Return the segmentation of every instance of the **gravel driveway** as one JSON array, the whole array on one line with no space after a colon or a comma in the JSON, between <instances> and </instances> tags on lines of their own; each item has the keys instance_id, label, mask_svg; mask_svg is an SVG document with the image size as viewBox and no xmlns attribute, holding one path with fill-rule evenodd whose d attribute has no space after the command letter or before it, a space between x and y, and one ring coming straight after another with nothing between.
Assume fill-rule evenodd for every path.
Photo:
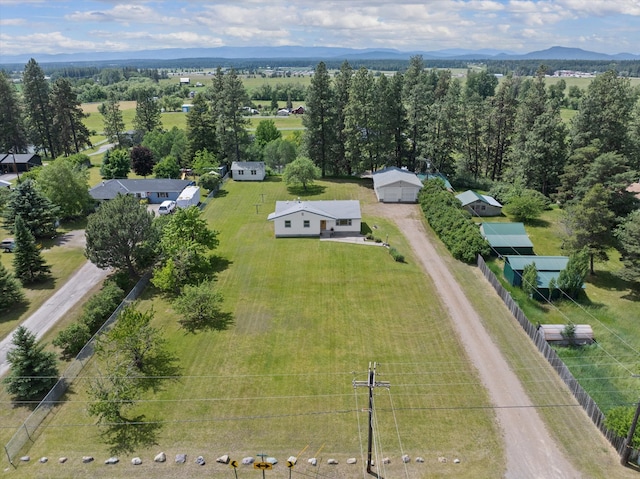
<instances>
[{"instance_id":1,"label":"gravel driveway","mask_svg":"<svg viewBox=\"0 0 640 479\"><path fill-rule=\"evenodd\" d=\"M476 368L494 406L496 415L503 435L507 465L505 477L510 479L533 478L577 478L582 477L561 453L535 408L525 392L519 379L511 370L505 359L483 326L480 318L428 238L422 220L422 214L418 205L379 203L371 207L370 214L387 218L395 223L407 239L426 273L431 276L441 300L448 311L468 356Z\"/></svg>"}]
</instances>

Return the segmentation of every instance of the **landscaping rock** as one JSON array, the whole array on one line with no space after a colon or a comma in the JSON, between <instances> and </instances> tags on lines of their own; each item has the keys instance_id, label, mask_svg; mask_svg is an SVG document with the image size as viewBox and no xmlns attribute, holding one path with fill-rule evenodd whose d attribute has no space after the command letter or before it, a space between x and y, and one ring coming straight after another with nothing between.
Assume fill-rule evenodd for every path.
<instances>
[{"instance_id":1,"label":"landscaping rock","mask_svg":"<svg viewBox=\"0 0 640 479\"><path fill-rule=\"evenodd\" d=\"M105 459L105 464L109 465L116 464L120 461L119 460L117 457L112 457L106 460Z\"/></svg>"},{"instance_id":2,"label":"landscaping rock","mask_svg":"<svg viewBox=\"0 0 640 479\"><path fill-rule=\"evenodd\" d=\"M420 457L417 457L416 460L417 463L423 463L425 462L424 458Z\"/></svg>"},{"instance_id":3,"label":"landscaping rock","mask_svg":"<svg viewBox=\"0 0 640 479\"><path fill-rule=\"evenodd\" d=\"M316 466L317 464L317 459L315 458L310 458L309 460L308 458L308 463L313 466Z\"/></svg>"},{"instance_id":4,"label":"landscaping rock","mask_svg":"<svg viewBox=\"0 0 640 479\"><path fill-rule=\"evenodd\" d=\"M444 457L440 456L439 458L438 456L438 461L441 463L446 463L447 461L448 460Z\"/></svg>"},{"instance_id":5,"label":"landscaping rock","mask_svg":"<svg viewBox=\"0 0 640 479\"><path fill-rule=\"evenodd\" d=\"M267 457L265 461L266 462L271 464L274 465L278 463L277 459L274 457Z\"/></svg>"},{"instance_id":6,"label":"landscaping rock","mask_svg":"<svg viewBox=\"0 0 640 479\"><path fill-rule=\"evenodd\" d=\"M350 458L346 460L347 464L355 464L357 463L357 459L355 458Z\"/></svg>"},{"instance_id":7,"label":"landscaping rock","mask_svg":"<svg viewBox=\"0 0 640 479\"><path fill-rule=\"evenodd\" d=\"M290 462L295 465L297 462L297 457L293 456L291 456L286 460L289 462Z\"/></svg>"},{"instance_id":8,"label":"landscaping rock","mask_svg":"<svg viewBox=\"0 0 640 479\"><path fill-rule=\"evenodd\" d=\"M384 457L382 461L383 463L384 464L390 464L391 462L389 457L385 457L385 459Z\"/></svg>"},{"instance_id":9,"label":"landscaping rock","mask_svg":"<svg viewBox=\"0 0 640 479\"><path fill-rule=\"evenodd\" d=\"M66 462L69 459L66 457L60 457L58 461L58 462L62 464Z\"/></svg>"},{"instance_id":10,"label":"landscaping rock","mask_svg":"<svg viewBox=\"0 0 640 479\"><path fill-rule=\"evenodd\" d=\"M175 460L176 463L184 464L186 461L187 454L177 454Z\"/></svg>"},{"instance_id":11,"label":"landscaping rock","mask_svg":"<svg viewBox=\"0 0 640 479\"><path fill-rule=\"evenodd\" d=\"M338 463L339 462L335 459L332 458L328 459L327 463L330 465L337 465Z\"/></svg>"},{"instance_id":12,"label":"landscaping rock","mask_svg":"<svg viewBox=\"0 0 640 479\"><path fill-rule=\"evenodd\" d=\"M410 458L409 455L406 454L402 456L402 462L404 463L408 463L410 462Z\"/></svg>"},{"instance_id":13,"label":"landscaping rock","mask_svg":"<svg viewBox=\"0 0 640 479\"><path fill-rule=\"evenodd\" d=\"M229 464L230 459L229 456L230 455L224 455L222 456L217 458L216 461L216 462L224 464Z\"/></svg>"},{"instance_id":14,"label":"landscaping rock","mask_svg":"<svg viewBox=\"0 0 640 479\"><path fill-rule=\"evenodd\" d=\"M85 463L89 463L95 460L94 459L92 456L83 456L82 458L82 462Z\"/></svg>"},{"instance_id":15,"label":"landscaping rock","mask_svg":"<svg viewBox=\"0 0 640 479\"><path fill-rule=\"evenodd\" d=\"M456 464L459 464L460 463L460 459L456 458L452 461Z\"/></svg>"},{"instance_id":16,"label":"landscaping rock","mask_svg":"<svg viewBox=\"0 0 640 479\"><path fill-rule=\"evenodd\" d=\"M203 457L204 456L198 456L195 461L197 465L204 466L206 463Z\"/></svg>"},{"instance_id":17,"label":"landscaping rock","mask_svg":"<svg viewBox=\"0 0 640 479\"><path fill-rule=\"evenodd\" d=\"M255 459L254 458L249 456L242 459L242 461L241 461L243 465L250 465L254 463L255 461Z\"/></svg>"},{"instance_id":18,"label":"landscaping rock","mask_svg":"<svg viewBox=\"0 0 640 479\"><path fill-rule=\"evenodd\" d=\"M154 461L155 462L162 463L166 461L166 454L163 452L161 452L155 456Z\"/></svg>"},{"instance_id":19,"label":"landscaping rock","mask_svg":"<svg viewBox=\"0 0 640 479\"><path fill-rule=\"evenodd\" d=\"M133 457L135 458L132 458L131 463L134 465L141 465L142 463L142 462L141 458L137 457Z\"/></svg>"},{"instance_id":20,"label":"landscaping rock","mask_svg":"<svg viewBox=\"0 0 640 479\"><path fill-rule=\"evenodd\" d=\"M28 456L22 456L20 459L20 461L25 462L29 462L30 460L30 456L26 455Z\"/></svg>"},{"instance_id":21,"label":"landscaping rock","mask_svg":"<svg viewBox=\"0 0 640 479\"><path fill-rule=\"evenodd\" d=\"M41 457L39 461L40 463L44 463L43 464L48 462L48 458L46 457Z\"/></svg>"}]
</instances>

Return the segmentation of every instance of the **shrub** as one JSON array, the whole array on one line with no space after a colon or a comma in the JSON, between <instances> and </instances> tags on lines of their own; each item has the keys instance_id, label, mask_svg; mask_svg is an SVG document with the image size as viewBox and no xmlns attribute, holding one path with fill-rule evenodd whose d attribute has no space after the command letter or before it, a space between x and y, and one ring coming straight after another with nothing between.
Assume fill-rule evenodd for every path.
<instances>
[{"instance_id":1,"label":"shrub","mask_svg":"<svg viewBox=\"0 0 640 479\"><path fill-rule=\"evenodd\" d=\"M393 259L397 262L399 262L404 263L405 259L403 255L398 252L396 248L390 247L389 252Z\"/></svg>"},{"instance_id":2,"label":"shrub","mask_svg":"<svg viewBox=\"0 0 640 479\"><path fill-rule=\"evenodd\" d=\"M75 322L70 325L61 331L52 342L54 346L56 346L61 349L63 358L68 359L74 357L79 353L86 343L90 340L92 336L87 325L81 322Z\"/></svg>"}]
</instances>

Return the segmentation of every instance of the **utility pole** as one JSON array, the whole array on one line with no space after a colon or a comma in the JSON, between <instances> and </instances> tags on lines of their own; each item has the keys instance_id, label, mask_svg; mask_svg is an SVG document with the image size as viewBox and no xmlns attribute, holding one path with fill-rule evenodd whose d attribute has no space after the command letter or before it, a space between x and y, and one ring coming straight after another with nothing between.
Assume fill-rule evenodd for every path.
<instances>
[{"instance_id":1,"label":"utility pole","mask_svg":"<svg viewBox=\"0 0 640 479\"><path fill-rule=\"evenodd\" d=\"M627 465L632 448L631 446L632 442L640 415L640 400L639 400L631 426L627 437L624 442L621 457L621 463L624 467Z\"/></svg>"},{"instance_id":2,"label":"utility pole","mask_svg":"<svg viewBox=\"0 0 640 479\"><path fill-rule=\"evenodd\" d=\"M368 448L367 473L373 474L371 469L372 465L372 452L373 430L373 391L375 387L381 387L390 388L390 382L376 381L376 368L377 364L374 362L372 367L371 361L369 364L368 381L359 381L353 380L353 388L361 387L365 387L369 388L369 410L368 408L369 416L368 441Z\"/></svg>"}]
</instances>

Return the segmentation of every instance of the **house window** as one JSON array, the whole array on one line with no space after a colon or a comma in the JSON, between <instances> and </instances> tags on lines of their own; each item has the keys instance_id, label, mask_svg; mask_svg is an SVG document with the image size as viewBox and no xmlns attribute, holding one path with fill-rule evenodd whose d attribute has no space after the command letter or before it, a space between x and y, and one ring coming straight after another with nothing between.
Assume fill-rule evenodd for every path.
<instances>
[{"instance_id":1,"label":"house window","mask_svg":"<svg viewBox=\"0 0 640 479\"><path fill-rule=\"evenodd\" d=\"M289 220L285 220L284 223L284 227L287 228L291 228L291 221Z\"/></svg>"},{"instance_id":2,"label":"house window","mask_svg":"<svg viewBox=\"0 0 640 479\"><path fill-rule=\"evenodd\" d=\"M336 220L336 225L339 226L351 226L352 224L352 220L350 219L340 219Z\"/></svg>"},{"instance_id":3,"label":"house window","mask_svg":"<svg viewBox=\"0 0 640 479\"><path fill-rule=\"evenodd\" d=\"M310 220L304 220L303 223L304 228L309 228L310 226Z\"/></svg>"},{"instance_id":4,"label":"house window","mask_svg":"<svg viewBox=\"0 0 640 479\"><path fill-rule=\"evenodd\" d=\"M257 175L257 171L255 170L251 170L251 175Z\"/></svg>"},{"instance_id":5,"label":"house window","mask_svg":"<svg viewBox=\"0 0 640 479\"><path fill-rule=\"evenodd\" d=\"M242 170L238 170L238 174L241 175L245 174L244 173L244 171Z\"/></svg>"},{"instance_id":6,"label":"house window","mask_svg":"<svg viewBox=\"0 0 640 479\"><path fill-rule=\"evenodd\" d=\"M169 196L170 195L166 192L159 192L157 194L159 199L160 198L168 198Z\"/></svg>"}]
</instances>

